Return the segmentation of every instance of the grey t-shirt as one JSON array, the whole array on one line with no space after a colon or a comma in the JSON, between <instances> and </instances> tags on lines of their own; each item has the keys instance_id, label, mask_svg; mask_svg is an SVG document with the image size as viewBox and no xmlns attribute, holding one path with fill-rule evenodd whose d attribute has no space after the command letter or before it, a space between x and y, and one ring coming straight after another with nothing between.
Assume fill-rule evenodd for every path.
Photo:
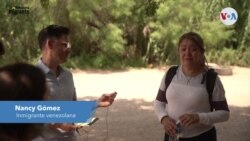
<instances>
[{"instance_id":1,"label":"grey t-shirt","mask_svg":"<svg viewBox=\"0 0 250 141\"><path fill-rule=\"evenodd\" d=\"M60 73L58 77L41 61L43 60L39 60L37 64L37 67L41 69L45 73L47 85L49 90L49 93L48 100L53 100L58 101L56 100L65 101L72 101L76 100L76 95L72 72L69 71L60 67ZM67 132L64 131L59 129L52 129L48 127L48 124L45 124L42 133L42 137L44 141L76 141L76 135L75 131Z\"/></svg>"}]
</instances>

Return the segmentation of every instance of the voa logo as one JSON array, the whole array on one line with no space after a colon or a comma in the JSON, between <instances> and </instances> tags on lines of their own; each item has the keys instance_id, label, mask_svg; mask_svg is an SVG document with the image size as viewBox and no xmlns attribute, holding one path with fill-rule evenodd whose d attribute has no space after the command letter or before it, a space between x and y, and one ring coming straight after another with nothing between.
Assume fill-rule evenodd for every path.
<instances>
[{"instance_id":1,"label":"voa logo","mask_svg":"<svg viewBox=\"0 0 250 141\"><path fill-rule=\"evenodd\" d=\"M226 7L228 8L224 8L220 13L220 19L223 24L228 25L234 25L232 24L236 23L237 19L238 19L238 15L236 10L230 7Z\"/></svg>"}]
</instances>

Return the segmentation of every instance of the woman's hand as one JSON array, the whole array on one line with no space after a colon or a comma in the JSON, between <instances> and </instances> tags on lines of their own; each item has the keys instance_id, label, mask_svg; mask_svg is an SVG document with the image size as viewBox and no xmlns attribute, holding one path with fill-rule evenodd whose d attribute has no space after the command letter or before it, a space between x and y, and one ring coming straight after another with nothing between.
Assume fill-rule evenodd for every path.
<instances>
[{"instance_id":1,"label":"woman's hand","mask_svg":"<svg viewBox=\"0 0 250 141\"><path fill-rule=\"evenodd\" d=\"M198 114L185 114L183 115L179 118L181 123L184 127L188 127L194 124L199 123L199 118Z\"/></svg>"},{"instance_id":2,"label":"woman's hand","mask_svg":"<svg viewBox=\"0 0 250 141\"><path fill-rule=\"evenodd\" d=\"M166 116L167 117L163 117L162 122L163 128L164 126L165 131L168 135L173 137L174 136L176 135L176 127L175 120L171 119L170 117Z\"/></svg>"}]
</instances>

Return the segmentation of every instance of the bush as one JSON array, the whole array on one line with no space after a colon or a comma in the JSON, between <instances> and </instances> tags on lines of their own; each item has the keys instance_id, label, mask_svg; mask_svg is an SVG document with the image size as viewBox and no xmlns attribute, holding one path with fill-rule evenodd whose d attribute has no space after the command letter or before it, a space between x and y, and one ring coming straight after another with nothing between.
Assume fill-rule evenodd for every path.
<instances>
[{"instance_id":1,"label":"bush","mask_svg":"<svg viewBox=\"0 0 250 141\"><path fill-rule=\"evenodd\" d=\"M239 65L246 66L250 66L250 58L249 60L250 56L250 49L249 48L244 52L242 54L242 58L240 58L239 63Z\"/></svg>"},{"instance_id":2,"label":"bush","mask_svg":"<svg viewBox=\"0 0 250 141\"><path fill-rule=\"evenodd\" d=\"M207 56L208 63L209 62L211 62L216 63L220 65L226 66L231 65L244 65L242 64L244 61L243 62L239 62L240 59L242 55L242 53L240 53L240 51L234 49L226 48L221 48L223 49L219 50L214 49L209 51L206 56Z\"/></svg>"},{"instance_id":3,"label":"bush","mask_svg":"<svg viewBox=\"0 0 250 141\"><path fill-rule=\"evenodd\" d=\"M124 69L128 67L144 67L146 66L142 59L128 58L122 56L114 55L108 55L103 53L91 54L82 53L81 55L74 57L68 60L65 64L65 66L69 68L86 69Z\"/></svg>"}]
</instances>

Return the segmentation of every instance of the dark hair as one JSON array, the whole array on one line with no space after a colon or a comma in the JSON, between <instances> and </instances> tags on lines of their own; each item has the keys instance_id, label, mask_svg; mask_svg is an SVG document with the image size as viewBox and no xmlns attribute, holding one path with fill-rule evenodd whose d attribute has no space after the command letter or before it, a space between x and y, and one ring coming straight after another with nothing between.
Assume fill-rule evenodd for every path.
<instances>
[{"instance_id":1,"label":"dark hair","mask_svg":"<svg viewBox=\"0 0 250 141\"><path fill-rule=\"evenodd\" d=\"M202 55L205 51L204 44L204 42L202 38L198 33L193 32L189 32L184 34L180 37L178 44L179 47L180 45L180 44L184 39L188 39L192 41L198 46L202 53Z\"/></svg>"},{"instance_id":2,"label":"dark hair","mask_svg":"<svg viewBox=\"0 0 250 141\"><path fill-rule=\"evenodd\" d=\"M11 65L5 66L1 68L0 69L0 100L43 100L45 92L46 92L46 81L44 73L38 68L32 65L24 63L17 63Z\"/></svg>"},{"instance_id":3,"label":"dark hair","mask_svg":"<svg viewBox=\"0 0 250 141\"><path fill-rule=\"evenodd\" d=\"M40 31L38 36L38 40L40 49L42 49L46 40L46 39L51 38L59 38L63 35L69 35L70 31L69 28L63 26L57 25L50 25Z\"/></svg>"},{"instance_id":4,"label":"dark hair","mask_svg":"<svg viewBox=\"0 0 250 141\"><path fill-rule=\"evenodd\" d=\"M6 66L0 68L0 100L5 100L16 101L23 100L27 101L32 100L43 100L46 90L46 81L44 73L38 68L34 66L28 64L22 63L18 63ZM43 126L43 124L35 123L1 123L0 126L0 140L10 140L27 141L32 139L38 136Z\"/></svg>"},{"instance_id":5,"label":"dark hair","mask_svg":"<svg viewBox=\"0 0 250 141\"><path fill-rule=\"evenodd\" d=\"M5 52L3 43L0 41L0 55L3 55Z\"/></svg>"}]
</instances>

